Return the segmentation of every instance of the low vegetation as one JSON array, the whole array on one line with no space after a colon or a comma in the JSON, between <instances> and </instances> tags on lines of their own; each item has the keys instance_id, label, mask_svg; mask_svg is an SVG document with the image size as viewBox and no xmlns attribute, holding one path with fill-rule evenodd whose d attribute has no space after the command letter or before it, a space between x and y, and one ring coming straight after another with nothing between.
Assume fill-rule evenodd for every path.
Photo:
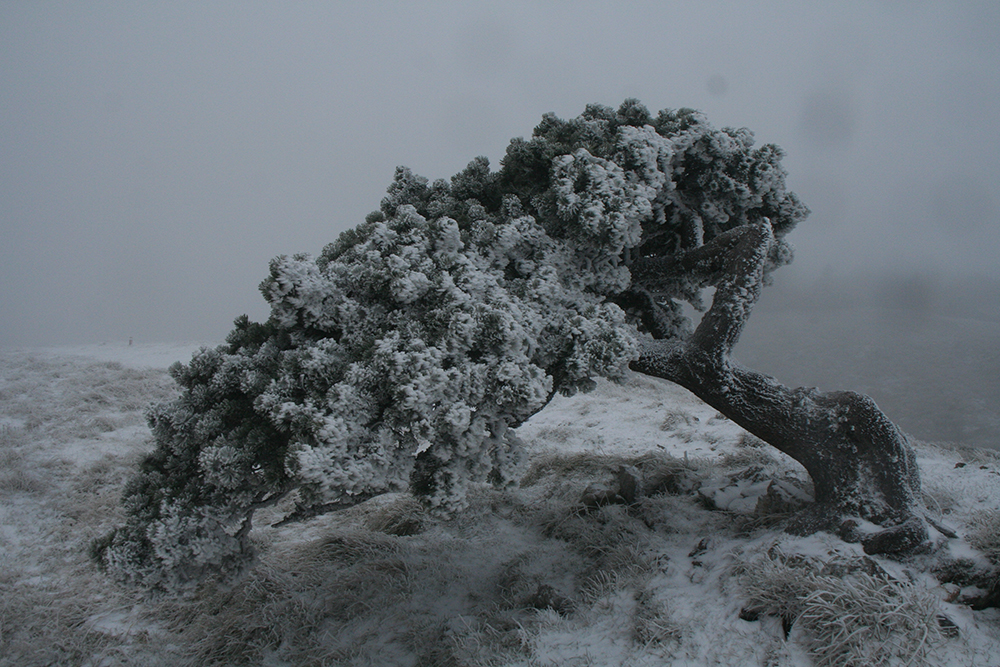
<instances>
[{"instance_id":1,"label":"low vegetation","mask_svg":"<svg viewBox=\"0 0 1000 667\"><path fill-rule=\"evenodd\" d=\"M932 489L966 482L976 498L957 500L933 519L964 538L940 538L937 552L901 561L872 556L830 534L795 539L780 530L788 515L766 499L774 481L808 480L794 461L756 443L735 426L670 384L635 377L625 387L603 382L592 394L558 399L520 430L533 454L518 486L504 490L481 484L470 488L468 509L449 518L436 517L408 493L391 494L294 525L272 527L291 507L264 509L250 536L260 557L241 579L228 586L205 585L182 597L148 597L113 583L86 559L86 546L121 518L118 502L132 466L151 445L140 427L143 405L168 397L172 389L165 371L135 369L76 359L7 354L0 358L0 479L32 479L0 486L0 526L6 541L0 565L0 665L371 665L439 666L736 664L763 665L991 664L1000 658L1000 616L994 608L970 609L996 565L997 456L928 448L923 463ZM639 417L653 403L668 404L685 428L665 432L660 419ZM79 410L93 391L106 396L101 410ZM91 429L85 424L101 417L117 425L111 430ZM101 383L131 387L128 392L102 392Z\"/></svg>"}]
</instances>

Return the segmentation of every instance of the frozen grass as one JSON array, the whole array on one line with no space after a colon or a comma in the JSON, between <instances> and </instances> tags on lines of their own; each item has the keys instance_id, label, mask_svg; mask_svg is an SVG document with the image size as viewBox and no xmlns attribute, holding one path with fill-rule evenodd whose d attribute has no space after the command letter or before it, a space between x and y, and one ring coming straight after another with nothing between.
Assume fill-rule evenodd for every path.
<instances>
[{"instance_id":1,"label":"frozen grass","mask_svg":"<svg viewBox=\"0 0 1000 667\"><path fill-rule=\"evenodd\" d=\"M1000 566L1000 509L979 511L973 515L968 527L967 540L969 544L980 551L995 565Z\"/></svg>"},{"instance_id":2,"label":"frozen grass","mask_svg":"<svg viewBox=\"0 0 1000 667\"><path fill-rule=\"evenodd\" d=\"M21 429L3 423L0 427L0 497L15 494L41 494L46 487L25 462L24 439Z\"/></svg>"},{"instance_id":3,"label":"frozen grass","mask_svg":"<svg viewBox=\"0 0 1000 667\"><path fill-rule=\"evenodd\" d=\"M557 401L521 429L533 449L531 465L518 489L473 488L468 510L448 520L432 517L408 494L386 495L345 511L278 528L268 527L287 507L269 508L252 534L261 556L246 578L226 588L204 588L182 599L145 599L106 580L86 558L87 544L120 520L118 501L122 486L149 445L143 414L147 404L173 396L174 387L165 371L76 358L9 353L0 357L0 666L46 665L365 665L422 667L766 664L781 667L864 663L999 664L1000 615L992 611L949 613L961 621L961 638L941 638L928 620L943 603L913 564L914 581L856 568L861 554L847 544L836 554L825 541L805 541L806 555L790 556L755 545L773 545L785 516L757 511L711 511L698 493L699 487L799 476L798 465L773 451L673 386L639 377L625 386L601 383L595 393ZM996 459L972 453L935 452L922 458L928 490L942 500L936 512L946 517L976 550L996 558ZM615 498L625 468L642 489L631 504ZM788 642L765 620L768 613L795 619ZM761 622L739 620L740 608L752 603L763 609ZM898 576L900 564L882 563Z\"/></svg>"},{"instance_id":4,"label":"frozen grass","mask_svg":"<svg viewBox=\"0 0 1000 667\"><path fill-rule=\"evenodd\" d=\"M13 666L54 665L97 665L112 667L130 665L167 666L175 663L153 627L141 622L129 627L134 602L126 595L108 594L106 582L97 581L90 572L82 571L62 586L42 585L31 579L23 580L14 568L4 567L0 581L0 664Z\"/></svg>"},{"instance_id":5,"label":"frozen grass","mask_svg":"<svg viewBox=\"0 0 1000 667\"><path fill-rule=\"evenodd\" d=\"M354 646L365 643L367 637L381 635L371 623L374 610L392 610L409 591L408 568L394 544L373 534L358 533L338 535L283 552L280 559L281 568L267 563L257 567L249 578L230 590L208 590L190 600L162 602L156 614L165 619L184 647L184 654L195 665L259 665L268 655L277 654L284 661L296 665L319 664L343 659Z\"/></svg>"},{"instance_id":6,"label":"frozen grass","mask_svg":"<svg viewBox=\"0 0 1000 667\"><path fill-rule=\"evenodd\" d=\"M653 647L660 647L673 644L679 645L683 638L683 630L672 620L668 601L662 596L646 588L641 588L635 595L636 607L633 619L635 641L645 649Z\"/></svg>"},{"instance_id":7,"label":"frozen grass","mask_svg":"<svg viewBox=\"0 0 1000 667\"><path fill-rule=\"evenodd\" d=\"M0 527L6 540L0 556L0 665L90 664L115 665L171 664L148 628L115 624L110 629L101 624L111 619L127 619L138 600L129 592L115 589L95 573L86 556L87 543L114 520L121 487L135 463L142 441L134 432L144 422L143 411L150 402L167 398L175 391L164 370L135 371L114 363L75 359L43 358L9 352L0 356L0 508Z\"/></svg>"},{"instance_id":8,"label":"frozen grass","mask_svg":"<svg viewBox=\"0 0 1000 667\"><path fill-rule=\"evenodd\" d=\"M919 665L926 664L927 650L941 638L938 622L939 600L929 592L916 586L858 572L851 578L824 578L819 581L819 586L803 599L803 612L797 619L808 631L810 652L816 659L816 667L869 667L894 664Z\"/></svg>"},{"instance_id":9,"label":"frozen grass","mask_svg":"<svg viewBox=\"0 0 1000 667\"><path fill-rule=\"evenodd\" d=\"M787 629L798 629L817 667L862 667L898 664L925 665L930 645L942 641L938 621L940 600L927 590L916 585L895 580L870 560L839 557L828 560L785 553L776 545L763 552L742 557L734 569L748 599L747 613L780 618Z\"/></svg>"}]
</instances>

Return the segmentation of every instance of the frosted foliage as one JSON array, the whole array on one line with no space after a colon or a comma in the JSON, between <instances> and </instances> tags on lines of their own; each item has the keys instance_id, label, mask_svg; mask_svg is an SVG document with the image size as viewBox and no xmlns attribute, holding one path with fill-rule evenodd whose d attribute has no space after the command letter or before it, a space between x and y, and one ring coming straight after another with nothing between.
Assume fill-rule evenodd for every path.
<instances>
[{"instance_id":1,"label":"frosted foliage","mask_svg":"<svg viewBox=\"0 0 1000 667\"><path fill-rule=\"evenodd\" d=\"M230 574L238 571L247 564L248 559L241 551L239 538L227 531L228 517L220 517L209 508L199 508L198 512L193 513L185 506L166 503L161 512L162 518L152 524L149 529L149 537L160 566L156 575L169 577L164 583L170 588L176 588L185 584L198 581L208 573Z\"/></svg>"},{"instance_id":2,"label":"frosted foliage","mask_svg":"<svg viewBox=\"0 0 1000 667\"><path fill-rule=\"evenodd\" d=\"M546 238L544 230L525 217L502 226L482 249L464 244L456 221L446 218L428 221L404 204L393 218L373 224L363 240L329 262L304 257L275 261L265 293L279 322L300 328L292 333L299 354L309 349L308 366L322 368L330 388L302 401L294 378L276 379L258 399L256 408L278 427L292 432L287 464L315 502L330 502L340 497L406 486L418 454L433 462L433 491L427 498L431 505L451 510L462 505L464 484L492 473L505 480L513 479L520 465L519 446L508 427L522 422L544 405L553 390L553 366L561 364L561 383L567 388L587 383L592 376L621 377L637 346L620 310L579 288L565 245ZM515 290L503 272L513 262L521 276ZM322 349L309 339L322 334Z\"/></svg>"},{"instance_id":3,"label":"frosted foliage","mask_svg":"<svg viewBox=\"0 0 1000 667\"><path fill-rule=\"evenodd\" d=\"M777 232L790 226L799 212L793 199L783 199L783 172L758 167L749 151L749 134L721 134L689 113L664 112L655 120L640 104L628 101L618 113L600 106L569 122L547 115L531 140L513 140L499 173L480 157L451 179L432 182L401 167L377 211L315 256L301 255L274 258L261 290L272 312L262 325L240 317L225 346L197 353L188 365L171 369L183 392L180 398L149 413L157 447L125 492L126 523L96 546L101 561L121 577L167 588L200 578L207 570L236 571L246 562L252 512L294 491L302 511L351 504L384 491L410 489L439 512L461 509L469 483L486 480L503 485L517 479L525 455L512 429L543 407L557 390L569 394L592 387L596 377L621 379L639 350L637 329L614 299L631 286L630 261L640 255L673 251L701 243L700 215L730 222L771 215ZM754 167L733 171L730 163Z\"/></svg>"},{"instance_id":4,"label":"frosted foliage","mask_svg":"<svg viewBox=\"0 0 1000 667\"><path fill-rule=\"evenodd\" d=\"M649 124L642 127L623 126L619 129L615 147L615 162L624 166L637 176L641 183L652 190L646 190L646 196L651 198L662 192L670 190L672 169L671 164L675 153L673 140L658 134Z\"/></svg>"},{"instance_id":5,"label":"frosted foliage","mask_svg":"<svg viewBox=\"0 0 1000 667\"><path fill-rule=\"evenodd\" d=\"M578 244L585 263L582 268L592 277L599 290L609 292L620 291L628 286L630 277L626 267L618 262L623 249L637 246L641 237L641 221L649 217L652 209L650 200L656 195L656 189L636 180L628 181L623 169L613 162L592 156L586 149L580 149L574 153L557 158L553 163L553 185L559 217L566 222L569 233Z\"/></svg>"},{"instance_id":6,"label":"frosted foliage","mask_svg":"<svg viewBox=\"0 0 1000 667\"><path fill-rule=\"evenodd\" d=\"M772 219L778 213L788 217L796 216L801 206L794 197L789 197L784 184L785 172L779 163L784 153L777 147L769 144L753 151L754 136L749 130L727 128L718 132L700 133L687 139L691 142L682 152L684 161L677 165L682 177L691 179L687 204L700 216L705 227L718 231L732 226L730 222L745 223L748 211L767 211ZM786 232L780 224L775 226L778 233Z\"/></svg>"},{"instance_id":7,"label":"frosted foliage","mask_svg":"<svg viewBox=\"0 0 1000 667\"><path fill-rule=\"evenodd\" d=\"M230 578L240 573L253 559L240 534L228 527L233 525L232 517L226 515L227 510L202 506L194 510L185 504L163 501L159 516L146 527L146 544L136 541L122 542L104 552L104 563L106 568L125 580L152 588L175 590L196 584L208 577ZM142 553L139 546L148 547L152 554Z\"/></svg>"}]
</instances>

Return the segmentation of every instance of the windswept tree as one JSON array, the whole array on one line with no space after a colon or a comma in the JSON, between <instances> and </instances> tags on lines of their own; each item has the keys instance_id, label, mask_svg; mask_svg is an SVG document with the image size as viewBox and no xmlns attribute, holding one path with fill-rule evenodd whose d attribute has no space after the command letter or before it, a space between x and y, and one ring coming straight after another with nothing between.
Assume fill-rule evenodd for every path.
<instances>
[{"instance_id":1,"label":"windswept tree","mask_svg":"<svg viewBox=\"0 0 1000 667\"><path fill-rule=\"evenodd\" d=\"M714 129L700 113L686 109L651 114L633 99L617 109L593 105L572 121L546 114L530 139L513 139L497 172L481 157L449 180L430 181L399 167L379 210L314 256L277 257L260 288L272 311L264 324L239 318L225 344L170 368L183 393L174 402L154 408L148 417L156 445L124 492L126 523L95 544L95 558L119 578L168 590L240 571L253 558L248 538L254 511L296 493L295 519L350 505L389 491L409 490L442 513L461 509L470 483L513 484L522 470L523 448L514 430L555 396L590 389L598 377L621 380L631 369L679 383L750 432L801 462L814 481L815 503L789 526L792 531L839 530L854 516L884 528L862 537L869 552L905 550L924 540L926 531L917 511L920 479L906 437L864 395L792 389L735 363L730 354L770 272L792 259L785 237L809 212L785 186L781 149L770 144L756 148L749 130ZM700 294L715 287L710 306L695 329L680 308L684 301L703 311Z\"/></svg>"}]
</instances>

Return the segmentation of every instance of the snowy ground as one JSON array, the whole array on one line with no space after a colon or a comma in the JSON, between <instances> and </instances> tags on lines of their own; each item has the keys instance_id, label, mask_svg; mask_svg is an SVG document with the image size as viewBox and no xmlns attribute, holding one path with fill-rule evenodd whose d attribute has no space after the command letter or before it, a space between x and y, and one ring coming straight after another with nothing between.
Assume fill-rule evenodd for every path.
<instances>
[{"instance_id":1,"label":"snowy ground","mask_svg":"<svg viewBox=\"0 0 1000 667\"><path fill-rule=\"evenodd\" d=\"M286 507L254 522L261 560L247 579L226 590L206 589L186 599L145 600L105 579L86 558L88 543L117 523L120 489L149 443L142 413L150 402L168 399L176 391L164 369L174 360L187 360L197 345L108 345L75 348L0 351L0 665L455 665L802 665L887 664L1000 665L1000 611L974 611L960 602L977 591L941 584L927 573L929 560L865 559L859 548L827 535L796 539L781 533L781 522L809 487L797 463L755 440L685 391L671 384L636 376L623 386L601 383L592 394L557 399L519 431L534 455L519 488L503 491L478 487L466 512L448 522L429 518L412 498L400 495L378 498L353 509L277 529L268 526ZM989 567L977 544L999 559L1000 453L919 444L928 512L961 537L941 540L941 552ZM625 494L632 479L641 482L632 504L604 501Z\"/></svg>"}]
</instances>

